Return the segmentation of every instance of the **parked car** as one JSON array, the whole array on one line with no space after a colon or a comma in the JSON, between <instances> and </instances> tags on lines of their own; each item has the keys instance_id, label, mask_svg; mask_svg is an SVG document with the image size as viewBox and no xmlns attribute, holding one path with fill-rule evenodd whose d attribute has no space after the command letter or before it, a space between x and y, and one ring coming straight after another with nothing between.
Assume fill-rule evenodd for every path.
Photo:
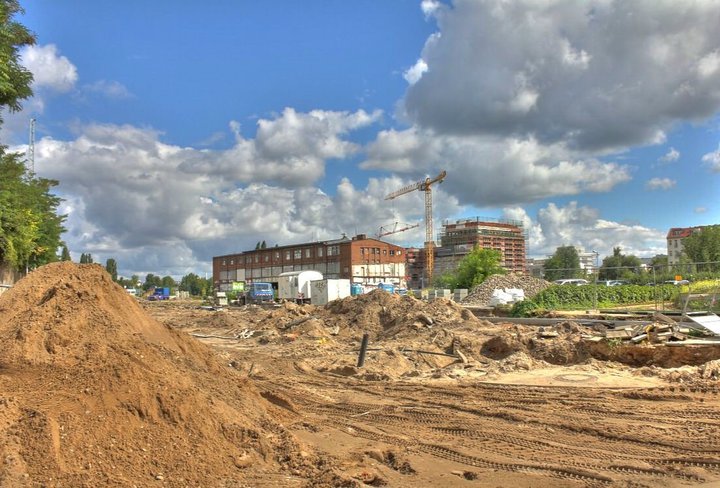
<instances>
[{"instance_id":1,"label":"parked car","mask_svg":"<svg viewBox=\"0 0 720 488\"><path fill-rule=\"evenodd\" d=\"M628 282L624 280L605 280L607 281L602 281L598 282L599 285L608 286L617 286L624 285L628 284Z\"/></svg>"},{"instance_id":2,"label":"parked car","mask_svg":"<svg viewBox=\"0 0 720 488\"><path fill-rule=\"evenodd\" d=\"M582 279L560 279L554 281L554 284L561 285L569 285L580 286L589 284L588 280Z\"/></svg>"},{"instance_id":3,"label":"parked car","mask_svg":"<svg viewBox=\"0 0 720 488\"><path fill-rule=\"evenodd\" d=\"M677 286L682 285L688 285L690 284L689 280L684 279L682 280L668 280L663 283L668 284L672 284Z\"/></svg>"}]
</instances>

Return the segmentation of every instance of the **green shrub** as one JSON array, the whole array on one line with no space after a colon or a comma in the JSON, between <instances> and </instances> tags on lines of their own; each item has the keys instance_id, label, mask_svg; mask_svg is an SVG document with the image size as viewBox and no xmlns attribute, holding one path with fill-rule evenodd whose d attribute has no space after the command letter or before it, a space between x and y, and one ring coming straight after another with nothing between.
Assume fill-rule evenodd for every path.
<instances>
[{"instance_id":1,"label":"green shrub","mask_svg":"<svg viewBox=\"0 0 720 488\"><path fill-rule=\"evenodd\" d=\"M515 303L510 311L510 315L513 317L531 317L537 314L540 309L538 305L534 301L528 300L523 300Z\"/></svg>"},{"instance_id":2,"label":"green shrub","mask_svg":"<svg viewBox=\"0 0 720 488\"><path fill-rule=\"evenodd\" d=\"M547 288L533 298L538 307L546 309L573 308L589 308L596 304L604 306L637 304L654 302L655 300L664 301L670 301L675 299L679 292L678 287L671 285L648 286L632 285L607 286L595 285L576 286L562 285L555 285Z\"/></svg>"}]
</instances>

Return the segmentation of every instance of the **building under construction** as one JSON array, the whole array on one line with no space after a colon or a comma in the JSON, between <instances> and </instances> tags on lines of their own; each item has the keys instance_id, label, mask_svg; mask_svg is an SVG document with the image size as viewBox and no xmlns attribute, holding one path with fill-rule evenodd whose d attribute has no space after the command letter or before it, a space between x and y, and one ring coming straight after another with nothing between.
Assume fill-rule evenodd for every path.
<instances>
[{"instance_id":1,"label":"building under construction","mask_svg":"<svg viewBox=\"0 0 720 488\"><path fill-rule=\"evenodd\" d=\"M444 221L440 236L440 247L436 249L435 275L439 275L457 268L457 263L476 246L485 249L494 249L499 251L501 255L501 264L503 268L512 273L526 273L526 250L527 234L521 221L477 217L475 218L458 220L454 222Z\"/></svg>"},{"instance_id":2,"label":"building under construction","mask_svg":"<svg viewBox=\"0 0 720 488\"><path fill-rule=\"evenodd\" d=\"M344 236L339 239L282 246L252 250L239 253L213 257L213 281L216 289L223 291L231 290L233 282L268 282L276 284L281 273L292 271L313 270L321 272L326 279L349 279L353 282L368 285L375 285L382 282L395 284L402 287L406 286L405 250L401 247L361 234L350 239Z\"/></svg>"}]
</instances>

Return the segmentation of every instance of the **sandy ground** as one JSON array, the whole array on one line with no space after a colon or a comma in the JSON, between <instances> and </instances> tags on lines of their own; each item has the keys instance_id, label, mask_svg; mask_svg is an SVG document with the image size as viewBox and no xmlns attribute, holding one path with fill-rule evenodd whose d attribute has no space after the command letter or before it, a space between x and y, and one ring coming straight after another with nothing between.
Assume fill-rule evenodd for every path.
<instances>
[{"instance_id":1,"label":"sandy ground","mask_svg":"<svg viewBox=\"0 0 720 488\"><path fill-rule=\"evenodd\" d=\"M417 334L378 338L370 344L383 350L368 351L365 368L355 368L360 333L330 336L331 320L304 331L290 328L269 340L198 338L217 349L231 365L253 379L263 396L279 408L290 431L309 446L332 457L344 474L372 486L412 487L431 486L456 487L481 486L692 486L720 481L720 400L717 380L711 367L688 366L679 368L635 367L590 358L559 366L532 357L524 346L496 360L480 354L464 363L448 357L401 350L431 348L422 338L436 335L435 329L422 327ZM200 311L166 304L147 307L152 315L191 334L231 337L235 331L257 330L261 338L268 333L263 314L273 315L277 325L279 311L252 310ZM473 323L469 330L457 323L453 334L455 342L481 341L507 334L518 334L518 326ZM309 316L323 317L324 312L307 307ZM334 321L346 329L347 323L341 319ZM290 479L282 486L295 486Z\"/></svg>"},{"instance_id":2,"label":"sandy ground","mask_svg":"<svg viewBox=\"0 0 720 488\"><path fill-rule=\"evenodd\" d=\"M129 296L100 266L65 263L51 264L32 272L0 297L0 487L343 487L472 487L690 486L720 483L720 347L629 345L585 340L591 330L565 318L541 332L538 328L486 322L452 301L438 300L428 303L379 291L318 307L289 304L267 308L253 306L222 310L202 309L195 302L141 302ZM368 334L370 345L364 367L356 366L362 334Z\"/></svg>"}]
</instances>

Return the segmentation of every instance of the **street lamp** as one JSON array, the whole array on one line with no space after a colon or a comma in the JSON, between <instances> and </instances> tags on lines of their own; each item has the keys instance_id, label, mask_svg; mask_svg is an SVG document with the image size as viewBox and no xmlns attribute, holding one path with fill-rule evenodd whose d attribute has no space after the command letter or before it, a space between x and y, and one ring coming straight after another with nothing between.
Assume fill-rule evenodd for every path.
<instances>
[{"instance_id":1,"label":"street lamp","mask_svg":"<svg viewBox=\"0 0 720 488\"><path fill-rule=\"evenodd\" d=\"M597 251L593 250L594 251L590 251L595 255L595 276L594 299L594 310L597 310L598 304L597 305L598 292L597 287L598 283L599 269L599 254Z\"/></svg>"}]
</instances>

